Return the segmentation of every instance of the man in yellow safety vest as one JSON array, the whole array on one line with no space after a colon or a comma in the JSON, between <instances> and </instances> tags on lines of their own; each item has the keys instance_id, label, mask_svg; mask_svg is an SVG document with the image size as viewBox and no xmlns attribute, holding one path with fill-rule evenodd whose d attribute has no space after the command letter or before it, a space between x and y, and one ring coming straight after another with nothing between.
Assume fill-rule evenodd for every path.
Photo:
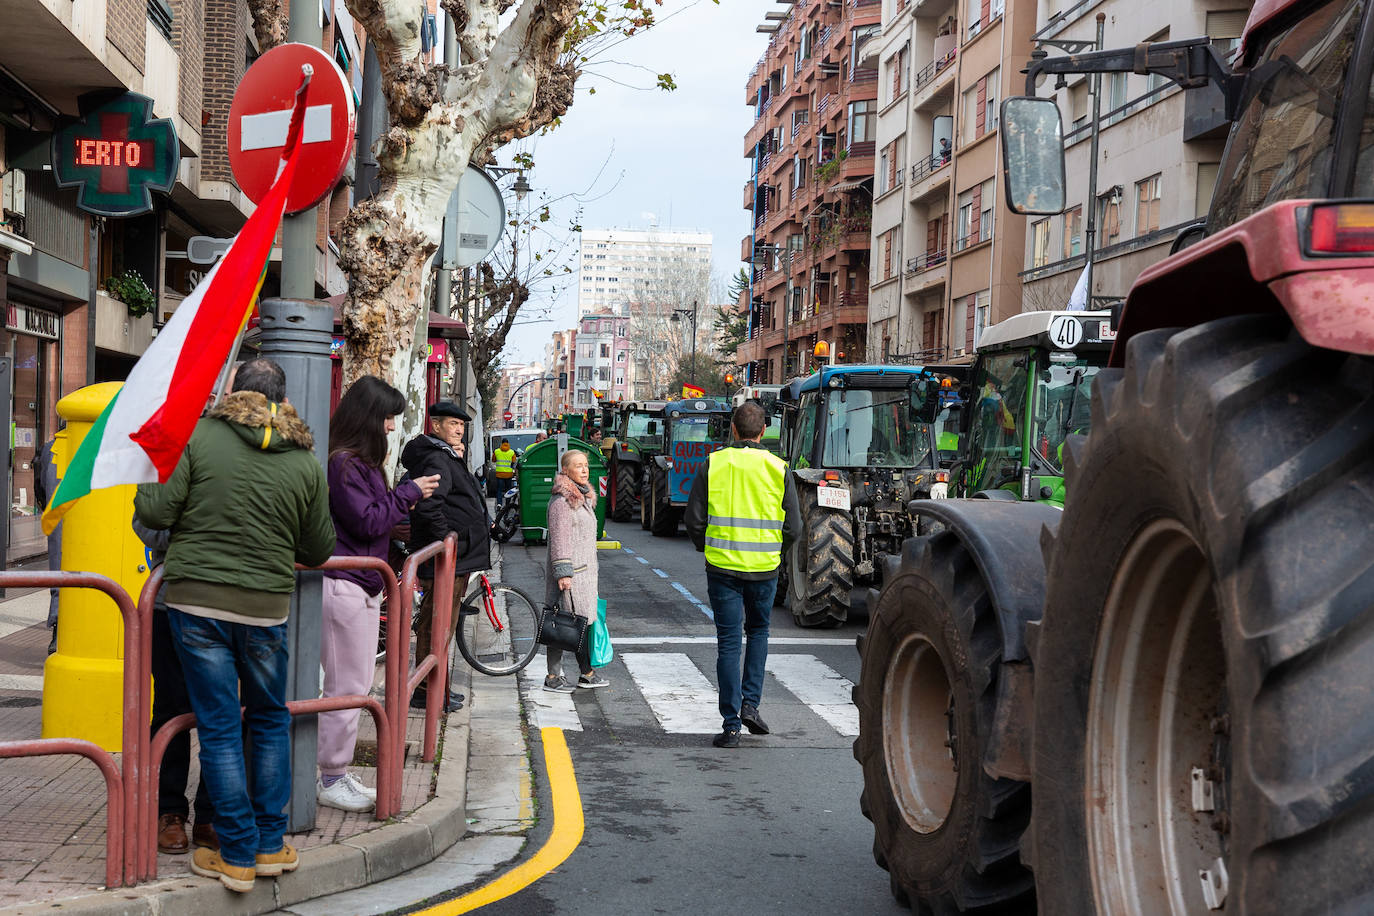
<instances>
[{"instance_id":1,"label":"man in yellow safety vest","mask_svg":"<svg viewBox=\"0 0 1374 916\"><path fill-rule=\"evenodd\" d=\"M492 470L496 483L496 497L498 504L502 502L514 483L516 452L511 448L507 439L502 438L498 449L493 452Z\"/></svg>"},{"instance_id":2,"label":"man in yellow safety vest","mask_svg":"<svg viewBox=\"0 0 1374 916\"><path fill-rule=\"evenodd\" d=\"M701 466L693 485L683 522L696 548L705 553L707 588L717 632L717 669L722 732L712 740L715 747L738 748L741 724L753 734L769 734L769 728L759 714L768 643L769 621L783 554L802 534L798 498L785 462L760 445L767 417L756 402L747 402L732 412L732 444L711 454ZM741 641L747 635L741 672Z\"/></svg>"}]
</instances>

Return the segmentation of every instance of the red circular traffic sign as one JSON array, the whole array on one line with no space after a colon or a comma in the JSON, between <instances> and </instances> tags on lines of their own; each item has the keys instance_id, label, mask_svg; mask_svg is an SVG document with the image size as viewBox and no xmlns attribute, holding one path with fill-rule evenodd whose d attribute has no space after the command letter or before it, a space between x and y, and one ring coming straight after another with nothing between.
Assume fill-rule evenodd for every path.
<instances>
[{"instance_id":1,"label":"red circular traffic sign","mask_svg":"<svg viewBox=\"0 0 1374 916\"><path fill-rule=\"evenodd\" d=\"M503 411L503 418L504 422L508 423L512 422L513 418L513 413L509 410Z\"/></svg>"},{"instance_id":2,"label":"red circular traffic sign","mask_svg":"<svg viewBox=\"0 0 1374 916\"><path fill-rule=\"evenodd\" d=\"M356 113L351 89L344 74L323 50L301 43L285 43L265 53L248 69L235 94L230 108L228 136L231 171L244 193L257 204L264 198L275 179L302 75L302 65L312 66L314 74L306 91L306 109L296 173L287 198L286 213L294 213L310 208L331 192L341 177L351 155L356 127Z\"/></svg>"}]
</instances>

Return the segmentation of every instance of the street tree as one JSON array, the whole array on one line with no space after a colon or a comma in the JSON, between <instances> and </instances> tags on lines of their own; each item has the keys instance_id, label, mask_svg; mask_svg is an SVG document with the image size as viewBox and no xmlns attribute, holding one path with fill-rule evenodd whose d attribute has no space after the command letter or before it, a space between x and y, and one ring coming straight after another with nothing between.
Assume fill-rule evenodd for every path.
<instances>
[{"instance_id":1,"label":"street tree","mask_svg":"<svg viewBox=\"0 0 1374 916\"><path fill-rule=\"evenodd\" d=\"M375 146L381 192L353 207L341 226L339 264L350 280L343 311L345 384L363 374L377 375L404 391L423 392L431 257L440 244L442 221L450 198L469 163L485 161L493 150L555 124L570 109L581 68L608 44L653 26L656 0L517 0L463 0L443 0L442 5L454 24L462 65L428 65L420 53L426 5L415 0L346 0L350 14L365 31L376 54L390 127ZM250 0L256 32L265 49L284 39L282 0ZM417 430L423 411L422 398L413 398L401 424L403 434ZM671 89L671 76L663 74L658 84Z\"/></svg>"}]
</instances>

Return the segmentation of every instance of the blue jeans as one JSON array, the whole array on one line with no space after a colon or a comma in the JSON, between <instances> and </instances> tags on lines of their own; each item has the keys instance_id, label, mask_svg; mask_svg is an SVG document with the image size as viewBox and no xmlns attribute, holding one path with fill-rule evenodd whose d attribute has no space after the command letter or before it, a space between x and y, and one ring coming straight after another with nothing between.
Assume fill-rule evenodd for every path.
<instances>
[{"instance_id":1,"label":"blue jeans","mask_svg":"<svg viewBox=\"0 0 1374 916\"><path fill-rule=\"evenodd\" d=\"M223 860L233 866L252 867L256 855L280 852L287 821L285 810L291 793L291 767L288 732L290 717L285 701L288 660L285 625L261 627L197 617L169 607L168 622L185 677L187 693L196 718L200 747L201 779L208 787ZM240 717L242 703L242 721L251 736L251 785L247 776Z\"/></svg>"},{"instance_id":2,"label":"blue jeans","mask_svg":"<svg viewBox=\"0 0 1374 916\"><path fill-rule=\"evenodd\" d=\"M778 578L756 581L746 580L707 568L706 572L708 596L713 611L717 634L717 672L720 710L724 730L738 731L741 727L740 710L742 704L756 707L760 704L767 654L770 616ZM742 633L746 635L742 675L740 661Z\"/></svg>"}]
</instances>

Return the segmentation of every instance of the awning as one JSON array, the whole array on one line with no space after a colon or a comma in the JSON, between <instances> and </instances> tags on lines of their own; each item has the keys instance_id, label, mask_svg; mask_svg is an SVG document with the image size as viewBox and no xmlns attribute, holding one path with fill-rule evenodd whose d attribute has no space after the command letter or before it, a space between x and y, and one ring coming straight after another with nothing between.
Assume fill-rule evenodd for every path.
<instances>
[{"instance_id":1,"label":"awning","mask_svg":"<svg viewBox=\"0 0 1374 916\"><path fill-rule=\"evenodd\" d=\"M830 190L835 191L843 191L855 189L864 185L868 178L858 179L840 183L832 187Z\"/></svg>"}]
</instances>

